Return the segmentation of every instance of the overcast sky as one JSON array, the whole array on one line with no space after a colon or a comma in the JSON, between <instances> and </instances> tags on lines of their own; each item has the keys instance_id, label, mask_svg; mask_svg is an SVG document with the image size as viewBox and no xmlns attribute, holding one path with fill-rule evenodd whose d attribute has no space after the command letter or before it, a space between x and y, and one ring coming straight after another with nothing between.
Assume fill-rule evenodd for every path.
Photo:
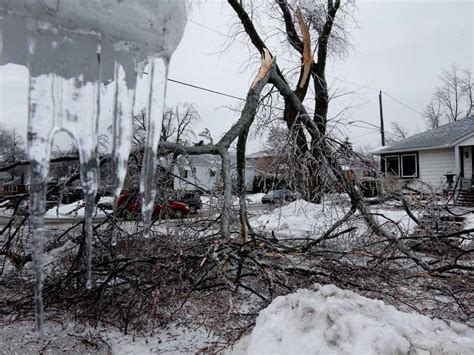
<instances>
[{"instance_id":1,"label":"overcast sky","mask_svg":"<svg viewBox=\"0 0 474 355\"><path fill-rule=\"evenodd\" d=\"M419 113L424 109L438 81L439 72L455 63L461 68L474 69L474 1L357 1L358 9L355 14L359 27L351 29L353 49L345 59L331 58L328 73L331 87L355 92L333 102L329 116L337 114L342 108L349 106L354 107L344 115L345 123L359 119L379 126L378 91L383 90L404 104L397 102L388 96L384 96L384 110L386 130L390 130L390 123L397 121L412 132L425 129L424 122ZM231 43L225 35L229 33L230 25L235 23L235 18L225 1L199 1L199 5L193 7L183 40L173 58L170 70L170 78L201 86L244 98L255 73L255 66L248 67L249 56L255 53L253 49L245 44L245 36ZM208 127L217 140L239 116L227 106L237 107L239 101L169 82L167 104L171 106L185 101L195 104L203 120L194 125L197 133ZM27 73L25 68L9 65L0 68L0 122L24 132L26 128ZM373 148L380 144L380 136L376 129L359 121L354 125L344 125L342 130L358 147ZM250 146L251 152L262 148L257 139ZM279 64L282 68L291 69L283 59Z\"/></svg>"}]
</instances>

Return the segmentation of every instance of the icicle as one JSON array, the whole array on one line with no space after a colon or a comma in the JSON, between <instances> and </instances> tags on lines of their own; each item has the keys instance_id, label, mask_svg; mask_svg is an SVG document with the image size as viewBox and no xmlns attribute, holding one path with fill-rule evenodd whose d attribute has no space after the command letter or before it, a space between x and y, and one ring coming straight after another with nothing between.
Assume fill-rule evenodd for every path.
<instances>
[{"instance_id":1,"label":"icicle","mask_svg":"<svg viewBox=\"0 0 474 355\"><path fill-rule=\"evenodd\" d=\"M133 58L129 53L119 51L115 52L114 75L114 82L113 119L113 161L112 161L114 197L113 212L113 226L111 243L114 247L117 244L116 229L118 201L125 179L127 171L127 165L131 147L134 98L135 100L136 76Z\"/></svg>"},{"instance_id":2,"label":"icicle","mask_svg":"<svg viewBox=\"0 0 474 355\"><path fill-rule=\"evenodd\" d=\"M166 59L162 58L149 58L149 90L147 98L146 123L146 140L144 150L144 156L142 164L142 168L140 186L140 190L142 198L142 213L144 225L144 237L148 238L150 234L150 227L154 206L156 193L155 182L154 178L157 158L156 158L162 125L162 119L164 107L164 102L166 90L166 82L168 70L168 63Z\"/></svg>"},{"instance_id":3,"label":"icicle","mask_svg":"<svg viewBox=\"0 0 474 355\"><path fill-rule=\"evenodd\" d=\"M33 264L35 276L35 291L34 295L36 318L36 325L39 337L43 338L43 300L42 296L43 282L43 246L44 224L43 218L45 211L47 172L48 167L37 161L31 164L30 175L30 201L31 206L30 213L30 221L33 232Z\"/></svg>"},{"instance_id":4,"label":"icicle","mask_svg":"<svg viewBox=\"0 0 474 355\"><path fill-rule=\"evenodd\" d=\"M35 297L38 334L43 335L43 307L42 298L43 276L43 230L49 160L52 140L56 132L65 131L73 137L80 155L80 172L86 208L84 227L86 250L86 288L92 287L91 272L92 224L99 171L97 157L97 130L100 107L101 55L99 43L107 37L118 52L114 54L114 66L115 96L113 110L114 149L113 162L116 172L113 183L115 207L124 180L127 160L130 148L131 120L129 113L133 106L135 87L135 72L129 68L132 54L138 62L150 54L150 77L147 107L147 135L141 182L140 184L146 237L149 231L155 196L154 177L157 150L160 134L168 65L168 59L172 54L182 37L186 21L185 0L138 0L127 2L112 0L90 1L61 0L61 7L58 1L0 0L0 64L11 63L28 66L30 71L28 125L28 152L31 162L31 221L33 229L33 251L36 280ZM112 244L116 244L116 236L112 235Z\"/></svg>"},{"instance_id":5,"label":"icicle","mask_svg":"<svg viewBox=\"0 0 474 355\"><path fill-rule=\"evenodd\" d=\"M31 163L31 218L33 229L33 250L36 281L35 297L38 329L40 336L43 332L42 293L43 277L42 273L43 257L43 221L45 209L46 190L51 146L55 133L61 130L68 132L74 139L79 152L81 165L80 173L85 199L86 212L84 225L86 248L86 267L87 285L91 284L90 278L91 272L92 216L94 212L97 188L98 170L96 151L97 120L99 109L98 91L100 74L97 57L98 41L97 36L52 30L46 27L40 28L31 29L28 41L29 54L28 63L30 74L29 95L28 142L28 152Z\"/></svg>"}]
</instances>

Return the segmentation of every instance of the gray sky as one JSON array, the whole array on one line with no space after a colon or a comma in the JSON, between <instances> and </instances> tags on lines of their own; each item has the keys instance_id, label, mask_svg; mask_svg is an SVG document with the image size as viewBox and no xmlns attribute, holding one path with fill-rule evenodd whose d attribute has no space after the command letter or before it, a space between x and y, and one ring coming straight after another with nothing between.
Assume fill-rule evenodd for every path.
<instances>
[{"instance_id":1,"label":"gray sky","mask_svg":"<svg viewBox=\"0 0 474 355\"><path fill-rule=\"evenodd\" d=\"M355 14L359 27L351 30L352 42L354 49L345 60L331 58L328 71L331 87L355 92L333 102L329 114L334 115L347 106L355 107L345 113L343 122L362 120L378 125L378 90L381 89L413 109L408 108L388 97L384 96L384 113L386 121L386 129L390 130L390 122L397 121L413 133L425 128L423 120L416 111L422 112L438 82L440 71L454 63L463 68L474 69L474 2L468 1L358 1L358 10ZM173 58L170 70L170 78L205 87L244 98L255 73L256 65L248 66L249 56L255 54L253 48L245 45L245 36L231 43L225 36L236 19L225 1L198 1L198 5L194 6L181 44ZM167 104L171 106L181 102L190 102L196 105L203 119L194 126L197 134L207 126L217 140L239 116L226 106L238 106L238 101L169 82ZM9 65L0 68L0 122L24 132L26 128L27 73L25 68ZM356 123L367 128L345 125L341 129L358 147L373 148L379 145L380 137L376 129L363 123ZM250 152L260 149L260 143L254 140L250 147ZM279 63L281 68L291 69L283 59Z\"/></svg>"}]
</instances>

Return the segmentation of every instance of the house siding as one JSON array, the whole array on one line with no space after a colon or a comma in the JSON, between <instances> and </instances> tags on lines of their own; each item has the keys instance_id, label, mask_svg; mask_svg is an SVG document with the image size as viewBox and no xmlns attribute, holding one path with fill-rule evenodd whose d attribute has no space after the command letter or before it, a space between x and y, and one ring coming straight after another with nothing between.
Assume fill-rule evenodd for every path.
<instances>
[{"instance_id":1,"label":"house siding","mask_svg":"<svg viewBox=\"0 0 474 355\"><path fill-rule=\"evenodd\" d=\"M444 149L423 151L419 151L419 171L420 179L430 184L436 188L445 184L446 180L445 174L448 172L454 172L455 168L454 149Z\"/></svg>"}]
</instances>

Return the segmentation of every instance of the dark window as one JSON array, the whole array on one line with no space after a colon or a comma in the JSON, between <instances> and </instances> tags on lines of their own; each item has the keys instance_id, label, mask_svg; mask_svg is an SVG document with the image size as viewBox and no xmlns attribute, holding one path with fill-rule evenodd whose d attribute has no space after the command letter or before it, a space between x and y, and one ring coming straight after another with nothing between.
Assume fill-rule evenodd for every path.
<instances>
[{"instance_id":1,"label":"dark window","mask_svg":"<svg viewBox=\"0 0 474 355\"><path fill-rule=\"evenodd\" d=\"M405 155L402 155L401 158L402 173L402 177L416 177L417 175L417 164L416 155L414 154L409 154Z\"/></svg>"},{"instance_id":2,"label":"dark window","mask_svg":"<svg viewBox=\"0 0 474 355\"><path fill-rule=\"evenodd\" d=\"M216 172L214 170L210 169L209 170L209 175L210 177L214 177L216 174Z\"/></svg>"},{"instance_id":3,"label":"dark window","mask_svg":"<svg viewBox=\"0 0 474 355\"><path fill-rule=\"evenodd\" d=\"M188 178L188 171L185 169L180 169L180 177L185 179Z\"/></svg>"},{"instance_id":4,"label":"dark window","mask_svg":"<svg viewBox=\"0 0 474 355\"><path fill-rule=\"evenodd\" d=\"M395 175L400 176L399 165L399 157L397 156L388 156L385 158L386 164L386 173L392 174Z\"/></svg>"}]
</instances>

